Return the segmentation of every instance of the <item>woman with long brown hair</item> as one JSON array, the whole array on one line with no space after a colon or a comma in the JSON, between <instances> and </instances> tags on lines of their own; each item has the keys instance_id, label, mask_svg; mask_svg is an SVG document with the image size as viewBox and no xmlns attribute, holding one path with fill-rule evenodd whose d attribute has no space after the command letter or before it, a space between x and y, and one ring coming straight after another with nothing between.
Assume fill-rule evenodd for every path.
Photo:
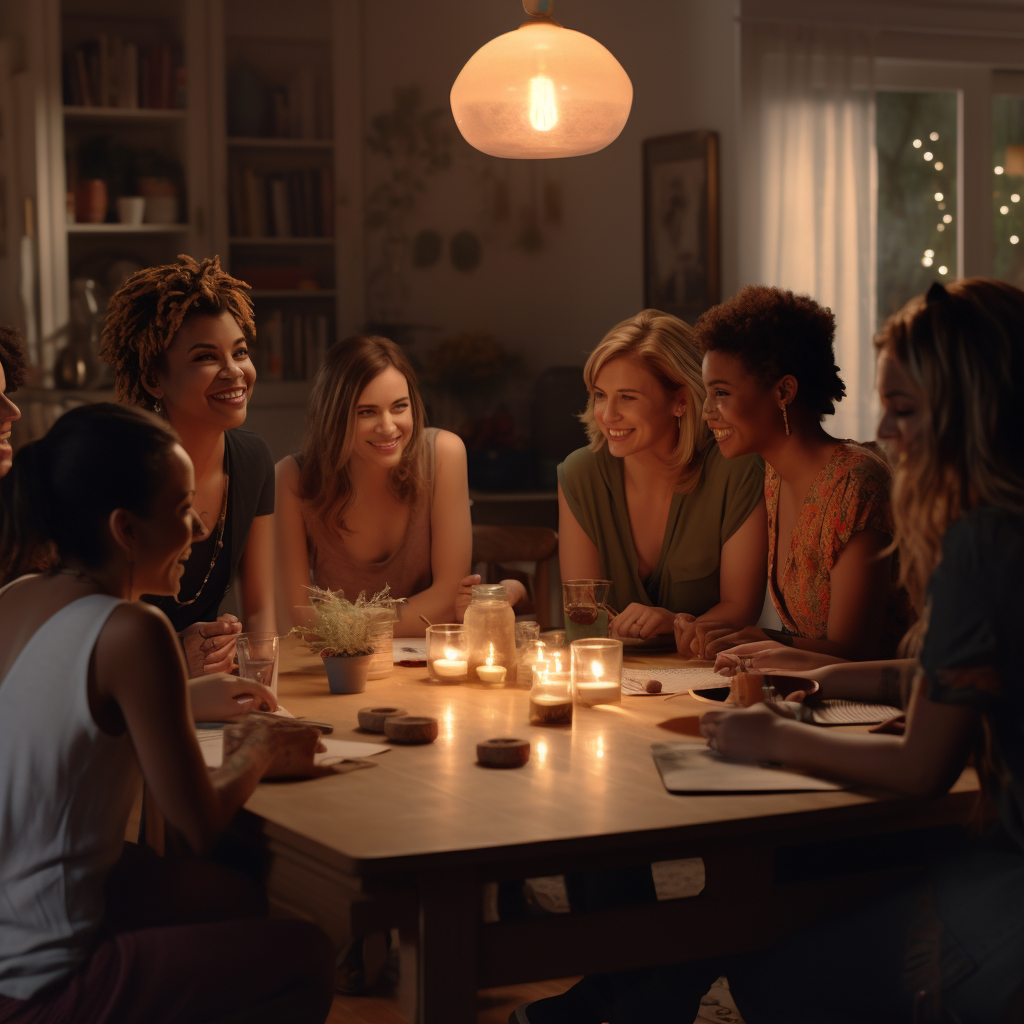
<instances>
[{"instance_id":1,"label":"woman with long brown hair","mask_svg":"<svg viewBox=\"0 0 1024 1024\"><path fill-rule=\"evenodd\" d=\"M241 429L257 373L248 354L256 335L247 285L223 272L216 257L199 262L184 254L173 264L149 268L134 274L110 300L102 338L101 356L113 366L119 401L158 413L175 429L195 468L196 488L192 507L203 526L202 536L195 540L178 595L152 597L179 632L192 676L232 669L235 636L243 627L234 615L219 613L221 603L237 570L244 626L251 631L274 630L273 537L274 486L273 461L267 443L257 434Z\"/></svg>"},{"instance_id":2,"label":"woman with long brown hair","mask_svg":"<svg viewBox=\"0 0 1024 1024\"><path fill-rule=\"evenodd\" d=\"M387 338L356 336L333 345L316 376L307 413L307 431L302 451L277 463L277 546L280 620L301 623L300 608L309 604L309 583L354 597L360 592L375 593L388 584L393 597L408 599L399 609L396 636L423 635L422 617L432 621L451 621L458 587L469 567L472 545L465 446L454 433L427 427L413 369L399 347Z\"/></svg>"}]
</instances>

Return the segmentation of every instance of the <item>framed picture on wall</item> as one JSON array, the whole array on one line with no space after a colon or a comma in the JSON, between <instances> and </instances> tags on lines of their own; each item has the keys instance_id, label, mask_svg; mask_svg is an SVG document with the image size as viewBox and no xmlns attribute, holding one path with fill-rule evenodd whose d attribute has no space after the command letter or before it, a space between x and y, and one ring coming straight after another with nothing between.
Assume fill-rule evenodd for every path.
<instances>
[{"instance_id":1,"label":"framed picture on wall","mask_svg":"<svg viewBox=\"0 0 1024 1024\"><path fill-rule=\"evenodd\" d=\"M644 306L673 314L692 324L697 316L720 301L719 203L718 194L718 135L709 131L691 131L644 140L643 147L644 217Z\"/></svg>"}]
</instances>

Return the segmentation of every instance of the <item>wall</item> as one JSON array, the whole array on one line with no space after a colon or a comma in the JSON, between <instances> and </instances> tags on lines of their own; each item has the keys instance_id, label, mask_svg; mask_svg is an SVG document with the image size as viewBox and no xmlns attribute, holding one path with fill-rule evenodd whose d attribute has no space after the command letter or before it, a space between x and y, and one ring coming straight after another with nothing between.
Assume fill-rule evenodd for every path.
<instances>
[{"instance_id":1,"label":"wall","mask_svg":"<svg viewBox=\"0 0 1024 1024\"><path fill-rule=\"evenodd\" d=\"M436 228L447 238L460 229L483 231L481 173L506 175L513 196L511 225L491 229L478 269L466 273L454 270L445 252L435 267L411 270L406 319L450 331L485 330L524 353L533 369L560 364L582 364L586 353L612 325L643 307L641 145L644 138L690 129L712 129L720 132L722 168L723 289L726 295L737 287L736 159L736 65L734 7L725 0L559 0L555 15L563 24L593 36L611 50L633 80L634 98L631 116L620 138L599 154L567 160L527 163L494 160L476 153L462 140L450 119L448 92L463 63L486 41L522 23L519 0L453 0L440 6L417 0L392 0L364 7L365 106L369 117L391 108L395 88L415 84L423 90L425 105L445 108L455 138L453 167L432 177L412 222L413 230ZM550 176L560 184L563 196L562 224L546 232L546 245L536 253L514 247L517 207ZM379 178L381 166L376 157L367 156L367 190ZM376 261L373 233L368 238L368 265ZM439 334L421 332L424 342Z\"/></svg>"}]
</instances>

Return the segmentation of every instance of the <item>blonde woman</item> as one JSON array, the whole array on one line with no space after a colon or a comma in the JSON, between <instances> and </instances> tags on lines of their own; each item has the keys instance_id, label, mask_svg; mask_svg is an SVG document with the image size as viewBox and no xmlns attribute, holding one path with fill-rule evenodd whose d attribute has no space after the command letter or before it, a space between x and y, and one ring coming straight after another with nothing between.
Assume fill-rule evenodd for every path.
<instances>
[{"instance_id":1,"label":"blonde woman","mask_svg":"<svg viewBox=\"0 0 1024 1024\"><path fill-rule=\"evenodd\" d=\"M603 578L613 581L609 601L619 613L609 624L613 636L644 637L673 632L673 620L682 612L689 620L727 621L738 629L756 622L763 605L767 558L767 525L763 492L764 465L755 455L726 461L717 450L701 414L706 392L701 377L701 358L691 328L676 317L654 310L646 310L614 327L589 356L583 372L590 397L582 418L591 444L570 454L558 470L560 568L562 579Z\"/></svg>"},{"instance_id":2,"label":"blonde woman","mask_svg":"<svg viewBox=\"0 0 1024 1024\"><path fill-rule=\"evenodd\" d=\"M387 338L352 337L333 346L315 379L308 409L306 438L301 453L281 460L276 466L278 580L280 617L290 625L302 620L298 609L309 604L309 582L355 597L361 590L371 594L389 586L394 597L408 599L400 608L396 636L423 636L422 617L435 622L452 621L458 585L469 569L472 545L465 446L455 434L427 426L413 371L401 349Z\"/></svg>"}]
</instances>

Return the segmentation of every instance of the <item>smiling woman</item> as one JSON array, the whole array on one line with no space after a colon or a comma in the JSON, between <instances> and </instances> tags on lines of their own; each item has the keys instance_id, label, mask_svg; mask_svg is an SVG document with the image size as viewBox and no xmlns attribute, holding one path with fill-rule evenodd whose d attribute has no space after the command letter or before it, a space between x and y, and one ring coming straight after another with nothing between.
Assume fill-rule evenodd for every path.
<instances>
[{"instance_id":1,"label":"smiling woman","mask_svg":"<svg viewBox=\"0 0 1024 1024\"><path fill-rule=\"evenodd\" d=\"M764 505L761 497L763 464L752 456L730 462L720 456L700 415L704 397L698 352L691 328L673 316L647 309L612 329L589 357L583 373L591 397L582 418L592 443L570 455L559 468L560 570L563 579L604 578L613 581L609 599L619 612L609 625L613 635L643 637L672 632L675 616L681 613L688 622L725 619L740 628L756 621L762 605L765 558Z\"/></svg>"},{"instance_id":2,"label":"smiling woman","mask_svg":"<svg viewBox=\"0 0 1024 1024\"><path fill-rule=\"evenodd\" d=\"M234 657L234 637L243 627L233 615L219 615L220 605L236 571L240 578L244 628L255 631L274 629L273 526L274 497L273 464L266 441L254 433L242 430L256 375L248 350L256 335L246 285L223 272L216 257L199 262L182 255L175 264L150 268L135 274L111 300L104 330L101 356L113 365L119 399L163 415L177 432L196 469L193 508L197 529L178 595L148 598L165 612L181 636L192 676L231 669Z\"/></svg>"},{"instance_id":3,"label":"smiling woman","mask_svg":"<svg viewBox=\"0 0 1024 1024\"><path fill-rule=\"evenodd\" d=\"M352 337L333 346L316 377L308 408L306 437L302 451L277 463L277 546L280 618L286 624L302 622L301 607L309 605L308 585L342 591L353 601L361 590L371 594L389 586L393 597L407 599L395 628L397 636L424 635L420 615L434 622L452 620L456 591L469 566L472 545L465 446L456 434L425 427L425 415L412 368L396 343L381 337Z\"/></svg>"}]
</instances>

